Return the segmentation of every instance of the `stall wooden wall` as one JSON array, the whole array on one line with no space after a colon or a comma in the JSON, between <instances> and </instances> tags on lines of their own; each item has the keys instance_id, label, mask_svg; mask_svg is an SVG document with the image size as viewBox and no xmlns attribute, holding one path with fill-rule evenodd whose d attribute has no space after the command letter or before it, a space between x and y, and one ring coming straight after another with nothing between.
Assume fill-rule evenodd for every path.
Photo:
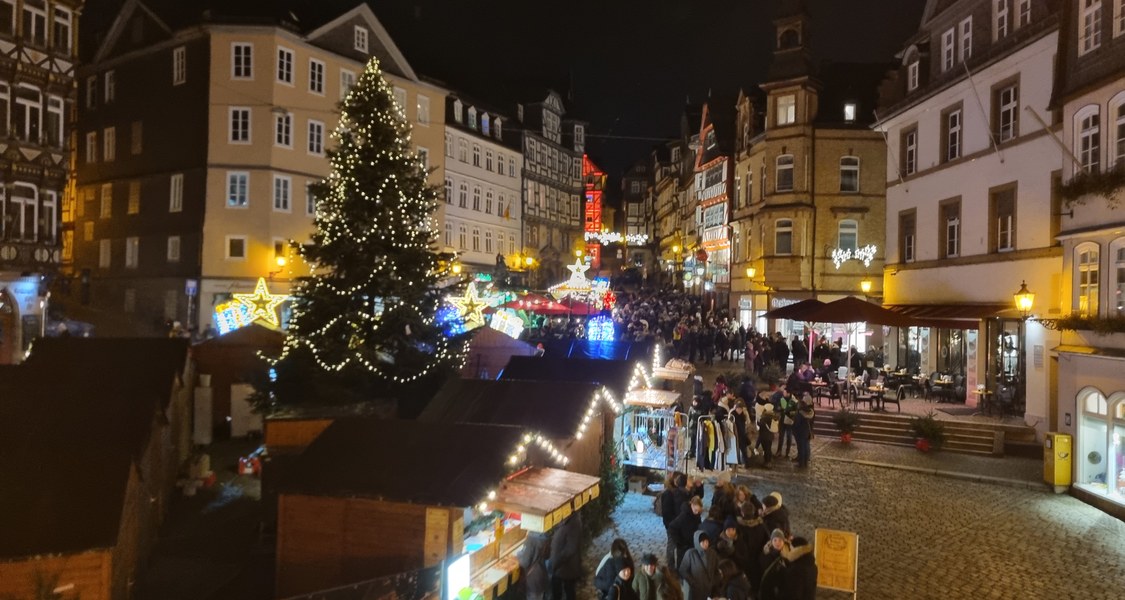
<instances>
[{"instance_id":1,"label":"stall wooden wall","mask_svg":"<svg viewBox=\"0 0 1125 600\"><path fill-rule=\"evenodd\" d=\"M264 424L264 432L265 444L271 453L282 453L301 452L333 423L333 419L316 418L308 419L267 419Z\"/></svg>"},{"instance_id":2,"label":"stall wooden wall","mask_svg":"<svg viewBox=\"0 0 1125 600\"><path fill-rule=\"evenodd\" d=\"M463 510L358 498L344 498L283 494L279 496L278 517L276 597L286 597L421 568L446 558L436 548L444 546L448 552L455 536L459 540ZM431 528L445 528L440 532L427 530L427 522Z\"/></svg>"},{"instance_id":3,"label":"stall wooden wall","mask_svg":"<svg viewBox=\"0 0 1125 600\"><path fill-rule=\"evenodd\" d=\"M36 598L36 589L37 578L42 577L44 582L51 582L54 587L73 585L73 589L58 596L65 600L76 598L83 600L110 600L112 561L110 552L105 549L81 553L57 556L48 556L12 562L0 562L0 598Z\"/></svg>"}]
</instances>

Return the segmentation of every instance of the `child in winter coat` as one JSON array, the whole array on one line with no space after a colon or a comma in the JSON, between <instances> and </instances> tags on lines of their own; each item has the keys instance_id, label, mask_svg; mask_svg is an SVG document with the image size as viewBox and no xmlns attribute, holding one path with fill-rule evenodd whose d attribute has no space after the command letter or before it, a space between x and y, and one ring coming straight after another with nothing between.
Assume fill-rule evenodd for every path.
<instances>
[{"instance_id":1,"label":"child in winter coat","mask_svg":"<svg viewBox=\"0 0 1125 600\"><path fill-rule=\"evenodd\" d=\"M793 537L791 547L782 552L787 564L784 577L785 598L793 600L815 600L816 592L818 571L812 551L814 547L803 537Z\"/></svg>"},{"instance_id":2,"label":"child in winter coat","mask_svg":"<svg viewBox=\"0 0 1125 600\"><path fill-rule=\"evenodd\" d=\"M710 546L710 540L705 532L697 531L694 536L694 547L685 554L680 565L679 571L685 590L685 599L690 600L707 600L713 595L719 583L718 570L718 555Z\"/></svg>"},{"instance_id":3,"label":"child in winter coat","mask_svg":"<svg viewBox=\"0 0 1125 600\"><path fill-rule=\"evenodd\" d=\"M595 572L594 585L600 599L608 597L610 589L614 582L619 570L614 563L615 559L624 558L631 564L633 563L632 555L625 540L618 538L611 543L610 552L603 556Z\"/></svg>"}]
</instances>

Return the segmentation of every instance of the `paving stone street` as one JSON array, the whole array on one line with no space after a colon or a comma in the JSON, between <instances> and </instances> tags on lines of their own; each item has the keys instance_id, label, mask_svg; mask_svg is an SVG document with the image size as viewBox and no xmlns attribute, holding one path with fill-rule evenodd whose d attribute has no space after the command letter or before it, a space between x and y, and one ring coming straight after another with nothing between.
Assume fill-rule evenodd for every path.
<instances>
[{"instance_id":1,"label":"paving stone street","mask_svg":"<svg viewBox=\"0 0 1125 600\"><path fill-rule=\"evenodd\" d=\"M885 599L1012 598L1121 598L1125 583L1125 524L1067 495L1055 495L1036 483L1042 461L958 456L946 453L924 455L908 448L855 444L852 456L834 440L814 441L813 462L806 472L797 471L788 461L778 461L772 470L751 469L747 475L752 490L760 497L778 490L790 510L794 534L811 538L816 527L853 531L859 533L859 598ZM652 512L652 497L630 492L615 514L615 528L605 531L588 550L585 562L589 577L579 597L593 599L592 572L615 536L628 540L635 559L649 551L664 559L665 535L659 517ZM906 466L961 474L961 479L896 468ZM990 472L1001 479L984 483L963 478ZM851 595L821 590L817 598L845 598ZM711 489L708 485L705 506L710 503Z\"/></svg>"}]
</instances>

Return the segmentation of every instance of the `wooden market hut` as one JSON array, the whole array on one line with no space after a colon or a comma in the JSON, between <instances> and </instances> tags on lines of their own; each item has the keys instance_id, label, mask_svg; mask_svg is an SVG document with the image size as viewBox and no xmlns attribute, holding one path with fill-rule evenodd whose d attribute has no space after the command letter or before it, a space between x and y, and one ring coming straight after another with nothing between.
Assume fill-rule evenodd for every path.
<instances>
[{"instance_id":1,"label":"wooden market hut","mask_svg":"<svg viewBox=\"0 0 1125 600\"><path fill-rule=\"evenodd\" d=\"M484 327L474 333L465 363L460 372L461 377L473 379L495 379L513 356L533 356L536 352L536 348L533 344L515 339L491 327Z\"/></svg>"},{"instance_id":2,"label":"wooden market hut","mask_svg":"<svg viewBox=\"0 0 1125 600\"><path fill-rule=\"evenodd\" d=\"M196 392L197 400L209 398L210 410L201 410L199 414L206 418L208 411L213 439L226 439L232 435L232 416L248 415L249 406L232 406L232 399L243 402L252 382L266 377L269 367L260 355L275 356L280 354L285 338L285 333L254 323L195 345L190 351L197 375L192 388L210 389L205 393ZM239 427L235 433L241 434L245 428Z\"/></svg>"},{"instance_id":3,"label":"wooden market hut","mask_svg":"<svg viewBox=\"0 0 1125 600\"><path fill-rule=\"evenodd\" d=\"M528 431L508 426L351 418L336 420L300 454L291 457L279 479L276 595L286 597L437 565L450 558L470 553L475 587L489 599L504 591L519 575L514 553L528 530L545 531L593 498L599 492L596 478L549 468L526 467L547 459ZM472 508L484 502L488 508L518 514L520 524L496 529L486 526L485 531L500 534L471 544L466 539L466 524L473 522ZM520 444L526 444L526 455L515 454Z\"/></svg>"},{"instance_id":4,"label":"wooden market hut","mask_svg":"<svg viewBox=\"0 0 1125 600\"><path fill-rule=\"evenodd\" d=\"M503 380L520 380L554 382L577 382L592 383L606 386L618 400L627 392L636 366L646 359L639 358L635 360L609 360L580 358L523 357L513 356L499 378Z\"/></svg>"}]
</instances>

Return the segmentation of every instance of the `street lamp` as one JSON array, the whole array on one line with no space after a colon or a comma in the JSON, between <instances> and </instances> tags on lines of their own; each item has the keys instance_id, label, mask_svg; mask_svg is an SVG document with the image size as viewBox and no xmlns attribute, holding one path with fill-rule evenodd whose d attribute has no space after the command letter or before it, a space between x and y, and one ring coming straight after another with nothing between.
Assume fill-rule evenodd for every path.
<instances>
[{"instance_id":1,"label":"street lamp","mask_svg":"<svg viewBox=\"0 0 1125 600\"><path fill-rule=\"evenodd\" d=\"M865 279L860 282L860 289L865 295L869 294L872 288L873 282L869 279Z\"/></svg>"},{"instance_id":2,"label":"street lamp","mask_svg":"<svg viewBox=\"0 0 1125 600\"><path fill-rule=\"evenodd\" d=\"M278 255L275 259L275 263L278 268L269 272L268 277L271 281L274 276L282 272L287 263L287 259L282 255Z\"/></svg>"},{"instance_id":3,"label":"street lamp","mask_svg":"<svg viewBox=\"0 0 1125 600\"><path fill-rule=\"evenodd\" d=\"M462 265L456 262L451 265L451 270L454 275L460 275L462 271Z\"/></svg>"},{"instance_id":4,"label":"street lamp","mask_svg":"<svg viewBox=\"0 0 1125 600\"><path fill-rule=\"evenodd\" d=\"M1025 281L1021 281L1021 287L1014 295L1014 299L1015 305L1023 318L1026 319L1030 316L1035 298L1035 294L1029 291Z\"/></svg>"}]
</instances>

